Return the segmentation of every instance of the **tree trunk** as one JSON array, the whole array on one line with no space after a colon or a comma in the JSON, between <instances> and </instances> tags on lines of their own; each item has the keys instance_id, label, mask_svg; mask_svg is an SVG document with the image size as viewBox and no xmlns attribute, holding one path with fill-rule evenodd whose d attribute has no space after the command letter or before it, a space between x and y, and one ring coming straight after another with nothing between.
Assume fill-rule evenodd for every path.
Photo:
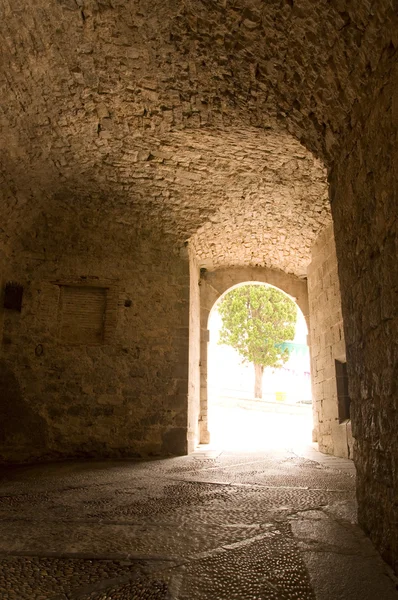
<instances>
[{"instance_id":1,"label":"tree trunk","mask_svg":"<svg viewBox=\"0 0 398 600\"><path fill-rule=\"evenodd\" d=\"M264 368L263 366L258 364L254 364L255 374L255 378L254 397L257 398L262 398L262 381Z\"/></svg>"}]
</instances>

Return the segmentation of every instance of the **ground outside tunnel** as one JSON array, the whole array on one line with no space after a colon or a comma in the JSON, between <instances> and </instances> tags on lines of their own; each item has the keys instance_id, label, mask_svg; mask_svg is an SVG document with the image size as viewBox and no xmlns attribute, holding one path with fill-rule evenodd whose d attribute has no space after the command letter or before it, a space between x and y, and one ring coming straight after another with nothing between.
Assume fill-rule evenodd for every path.
<instances>
[{"instance_id":1,"label":"ground outside tunnel","mask_svg":"<svg viewBox=\"0 0 398 600\"><path fill-rule=\"evenodd\" d=\"M352 462L325 456L310 448L252 452L221 452L204 448L191 456L149 461L85 462L9 468L1 472L0 598L6 600L104 600L108 599L241 600L356 600L392 600L398 598L394 577L356 524L355 474Z\"/></svg>"}]
</instances>

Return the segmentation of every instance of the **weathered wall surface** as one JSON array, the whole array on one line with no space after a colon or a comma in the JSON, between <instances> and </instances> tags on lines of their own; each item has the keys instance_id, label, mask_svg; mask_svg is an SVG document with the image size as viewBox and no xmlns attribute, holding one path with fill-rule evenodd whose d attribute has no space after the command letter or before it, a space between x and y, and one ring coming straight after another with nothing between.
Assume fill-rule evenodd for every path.
<instances>
[{"instance_id":1,"label":"weathered wall surface","mask_svg":"<svg viewBox=\"0 0 398 600\"><path fill-rule=\"evenodd\" d=\"M182 453L187 451L187 399L188 377L187 361L189 318L189 267L187 257L182 257L157 235L155 244L147 231L132 233L109 220L79 231L72 215L59 213L59 226L67 235L59 237L56 226L40 237L34 248L21 249L12 266L12 276L25 287L22 313L6 310L2 343L0 455L3 460L18 460L87 455L93 456ZM108 287L103 344L84 344L84 331L78 344L61 341L63 308L60 304L61 283ZM23 265L17 257L24 256Z\"/></svg>"},{"instance_id":2,"label":"weathered wall surface","mask_svg":"<svg viewBox=\"0 0 398 600\"><path fill-rule=\"evenodd\" d=\"M200 441L207 444L210 439L208 428L208 391L207 387L208 367L208 328L208 321L211 310L218 299L228 290L238 284L248 282L258 282L267 283L280 289L293 297L309 325L309 311L307 287L307 282L293 275L287 274L281 271L258 267L238 267L221 269L213 271L203 270L200 281L200 306L201 316L200 320L201 332L201 347L200 362L201 366L200 377L200 417L199 421L200 431Z\"/></svg>"},{"instance_id":3,"label":"weathered wall surface","mask_svg":"<svg viewBox=\"0 0 398 600\"><path fill-rule=\"evenodd\" d=\"M206 276L202 276L200 280L200 372L200 411L199 424L200 442L205 444L210 442L210 435L208 427L208 344L209 340L208 321L211 310L221 294L209 282Z\"/></svg>"},{"instance_id":4,"label":"weathered wall surface","mask_svg":"<svg viewBox=\"0 0 398 600\"><path fill-rule=\"evenodd\" d=\"M138 242L130 235L137 223L150 223L182 243L195 235L202 266L213 269L234 264L267 265L303 276L309 260L310 246L330 218L324 169L311 152L329 167L346 339L356 428L361 521L387 556L396 557L398 536L393 497L397 494L397 454L392 441L397 430L396 349L396 256L396 137L397 125L396 74L386 67L397 63L397 4L388 0L369 2L206 2L117 0L96 2L4 0L0 5L2 97L0 171L1 189L7 188L7 202L0 202L0 234L25 236L41 209L47 214L56 200L69 208L76 222L62 237L51 235L40 244L36 234L49 226L54 234L65 226L59 213L30 229L36 244L16 254L13 275L26 284L26 312L8 317L4 351L12 374L6 375L12 401L21 396L27 419L30 408L50 425L48 448L82 448L83 440L103 437L77 430L84 421L87 431L112 427L110 418L99 415L90 420L68 414L64 407L81 398L92 401L91 383L83 394L76 372L84 362L94 381L102 380L96 401L100 412L103 394L113 394L114 383L126 382L136 400L137 437L149 415L149 398L156 406L165 395L173 406L163 419L172 429L186 428L186 409L175 408L186 392L185 379L173 376L180 348L186 361L188 318L188 268L161 239L141 234ZM121 281L122 293L136 294L140 318L127 307L119 309L115 345L71 352L66 359L55 342L52 318L42 317L40 295L47 297L51 311L58 305L51 286L39 294L35 291L54 277L74 277L76 273ZM141 383L130 384L130 354L135 346L140 349L136 373L144 373ZM115 239L103 225L104 209L114 214L108 223L124 223ZM127 444L124 426L108 435ZM68 423L71 443L61 437L60 423ZM31 352L44 338L41 362ZM89 225L104 247L88 234ZM61 398L61 409L47 398ZM70 382L63 389L59 372ZM91 216L80 209L90 205ZM149 304L157 306L150 318ZM49 416L50 407L61 414ZM145 425L159 431L149 420ZM139 445L149 447L146 438Z\"/></svg>"},{"instance_id":5,"label":"weathered wall surface","mask_svg":"<svg viewBox=\"0 0 398 600\"><path fill-rule=\"evenodd\" d=\"M315 441L319 442L319 449L323 452L341 457L352 458L352 445L351 420L340 422L338 408L338 393L335 364L335 360L346 363L346 355L340 292L333 227L329 225L318 238L312 249L312 261L308 269L308 290L310 314L311 360L311 369L313 396L313 408Z\"/></svg>"},{"instance_id":6,"label":"weathered wall surface","mask_svg":"<svg viewBox=\"0 0 398 600\"><path fill-rule=\"evenodd\" d=\"M0 446L4 443L6 434L5 428L9 426L9 422L10 417L9 412L5 411L3 401L2 401L5 389L9 384L10 373L3 356L2 347L0 344ZM4 318L5 314L4 305L4 290L6 282L9 278L9 250L8 245L1 239L0 246L0 339L1 341L3 336Z\"/></svg>"},{"instance_id":7,"label":"weathered wall surface","mask_svg":"<svg viewBox=\"0 0 398 600\"><path fill-rule=\"evenodd\" d=\"M360 523L368 531L384 556L398 568L398 522L397 515L398 479L398 447L397 442L398 420L398 231L397 211L398 205L398 65L392 44L378 68L383 77L375 78L379 85L367 90L366 97L356 110L356 126L331 174L331 196L342 299L352 410L353 433L356 439L355 458L357 469L357 490Z\"/></svg>"},{"instance_id":8,"label":"weathered wall surface","mask_svg":"<svg viewBox=\"0 0 398 600\"><path fill-rule=\"evenodd\" d=\"M188 452L192 452L199 442L199 433L198 424L200 408L200 305L199 282L200 273L194 253L190 249L189 256L190 273L189 316L189 374L188 397Z\"/></svg>"},{"instance_id":9,"label":"weathered wall surface","mask_svg":"<svg viewBox=\"0 0 398 600\"><path fill-rule=\"evenodd\" d=\"M4 312L3 304L4 288L5 283L8 279L9 259L8 253L5 248L0 248L0 338L2 333L3 328ZM0 350L0 358L1 356L1 348Z\"/></svg>"}]
</instances>

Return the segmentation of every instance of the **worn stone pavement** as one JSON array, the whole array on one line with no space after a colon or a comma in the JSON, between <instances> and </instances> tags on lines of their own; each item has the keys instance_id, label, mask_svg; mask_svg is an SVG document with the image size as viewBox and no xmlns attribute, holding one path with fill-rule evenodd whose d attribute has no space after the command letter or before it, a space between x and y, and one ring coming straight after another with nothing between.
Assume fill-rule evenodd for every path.
<instances>
[{"instance_id":1,"label":"worn stone pavement","mask_svg":"<svg viewBox=\"0 0 398 600\"><path fill-rule=\"evenodd\" d=\"M357 525L354 485L355 471L351 462L321 455L311 448L244 453L222 452L204 449L191 456L148 461L77 462L2 469L0 480L0 598L10 600L102 600L108 599L241 600L357 600L393 600L398 598L394 577Z\"/></svg>"}]
</instances>

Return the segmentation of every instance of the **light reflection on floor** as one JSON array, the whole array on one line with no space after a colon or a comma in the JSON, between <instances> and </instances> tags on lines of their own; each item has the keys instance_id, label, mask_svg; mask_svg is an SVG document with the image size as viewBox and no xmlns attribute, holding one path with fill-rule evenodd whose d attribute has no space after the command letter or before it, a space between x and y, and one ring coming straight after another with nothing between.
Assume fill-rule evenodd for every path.
<instances>
[{"instance_id":1,"label":"light reflection on floor","mask_svg":"<svg viewBox=\"0 0 398 600\"><path fill-rule=\"evenodd\" d=\"M304 447L311 444L313 426L311 408L306 406L300 414L287 414L233 407L222 406L209 402L209 427L211 439L210 449L241 451L256 451L264 449L275 449Z\"/></svg>"}]
</instances>

